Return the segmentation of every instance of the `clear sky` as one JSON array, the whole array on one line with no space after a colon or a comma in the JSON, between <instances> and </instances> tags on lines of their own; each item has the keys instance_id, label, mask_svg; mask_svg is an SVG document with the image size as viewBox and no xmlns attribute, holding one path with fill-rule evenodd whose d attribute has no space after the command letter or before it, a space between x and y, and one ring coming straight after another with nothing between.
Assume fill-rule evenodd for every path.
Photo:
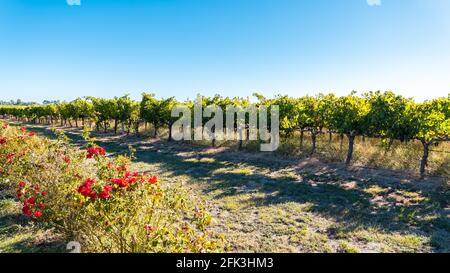
<instances>
[{"instance_id":1,"label":"clear sky","mask_svg":"<svg viewBox=\"0 0 450 273\"><path fill-rule=\"evenodd\" d=\"M193 98L198 92L207 95L220 94L226 96L249 96L256 91L266 95L285 94L294 96L332 92L345 95L351 91L390 90L421 100L448 95L450 91L450 0L381 0L381 5L368 5L380 0L131 0L81 0L81 6L69 6L66 0L0 0L0 100L17 99L39 101L46 99L68 100L87 95L110 97L128 94L138 100L142 92L152 92L162 96L175 96L180 99Z\"/></svg>"}]
</instances>

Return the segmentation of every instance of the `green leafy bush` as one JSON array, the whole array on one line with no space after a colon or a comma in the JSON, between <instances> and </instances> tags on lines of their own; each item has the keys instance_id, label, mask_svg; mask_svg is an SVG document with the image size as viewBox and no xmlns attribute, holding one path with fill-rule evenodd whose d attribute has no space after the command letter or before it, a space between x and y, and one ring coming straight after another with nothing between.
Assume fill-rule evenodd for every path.
<instances>
[{"instance_id":1,"label":"green leafy bush","mask_svg":"<svg viewBox=\"0 0 450 273\"><path fill-rule=\"evenodd\" d=\"M23 204L23 214L54 228L69 239L80 242L83 251L92 252L214 252L222 250L223 239L212 240L208 232L208 226L211 222L211 217L205 209L203 202L190 196L187 190L170 184L164 185L154 176L128 170L132 158L124 156L107 157L104 149L90 141L86 150L81 150L71 146L61 132L57 140L51 140L37 136L23 128L19 129L0 123L0 159L1 189L15 195Z\"/></svg>"}]
</instances>

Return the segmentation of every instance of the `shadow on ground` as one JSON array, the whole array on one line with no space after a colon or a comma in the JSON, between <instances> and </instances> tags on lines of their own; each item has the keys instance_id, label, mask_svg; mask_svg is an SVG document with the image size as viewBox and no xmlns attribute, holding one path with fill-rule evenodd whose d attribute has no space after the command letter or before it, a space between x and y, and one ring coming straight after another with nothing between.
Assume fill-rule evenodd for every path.
<instances>
[{"instance_id":1,"label":"shadow on ground","mask_svg":"<svg viewBox=\"0 0 450 273\"><path fill-rule=\"evenodd\" d=\"M319 170L300 167L298 161L281 159L271 156L252 157L244 153L221 149L211 149L196 145L169 142L160 140L147 140L136 137L106 135L98 134L98 143L112 153L126 153L128 145L132 145L136 150L135 156L138 162L148 164L156 164L172 177L187 176L190 183L200 185L201 192L217 203L219 207L223 205L222 201L232 198L237 202L234 206L242 210L257 208L264 209L275 205L296 203L309 205L306 212L333 219L339 226L337 231L335 227L330 227L326 230L328 238L333 238L337 232L349 233L363 229L375 229L387 234L414 234L429 238L428 246L430 251L443 252L450 252L450 219L448 213L450 194L439 187L429 190L422 190L414 186L414 180L407 183L387 183L392 177L378 176L376 180L371 177L358 176L353 173L343 171L343 167L338 165L326 165ZM84 143L78 130L67 134L77 146ZM52 137L52 133L47 128L33 127L36 132ZM16 247L20 248L22 242Z\"/></svg>"}]
</instances>

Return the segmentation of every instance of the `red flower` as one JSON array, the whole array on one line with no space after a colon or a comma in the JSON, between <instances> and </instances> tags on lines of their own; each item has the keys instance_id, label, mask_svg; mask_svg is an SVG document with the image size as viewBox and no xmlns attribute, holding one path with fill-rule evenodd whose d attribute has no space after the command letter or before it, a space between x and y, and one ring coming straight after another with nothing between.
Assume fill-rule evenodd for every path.
<instances>
[{"instance_id":1,"label":"red flower","mask_svg":"<svg viewBox=\"0 0 450 273\"><path fill-rule=\"evenodd\" d=\"M95 201L97 197L97 193L96 192L92 190L92 186L96 181L90 178L87 178L82 185L78 187L77 192L81 194L81 195L85 197L89 197L93 203Z\"/></svg>"},{"instance_id":2,"label":"red flower","mask_svg":"<svg viewBox=\"0 0 450 273\"><path fill-rule=\"evenodd\" d=\"M122 179L118 178L113 178L112 181L113 184L118 185L122 184Z\"/></svg>"},{"instance_id":3,"label":"red flower","mask_svg":"<svg viewBox=\"0 0 450 273\"><path fill-rule=\"evenodd\" d=\"M102 199L106 199L110 197L109 193L111 192L113 188L109 185L105 185L102 192L100 192L99 197Z\"/></svg>"},{"instance_id":4,"label":"red flower","mask_svg":"<svg viewBox=\"0 0 450 273\"><path fill-rule=\"evenodd\" d=\"M104 148L100 147L98 149L98 153L103 156L107 155L106 154L106 150Z\"/></svg>"},{"instance_id":5,"label":"red flower","mask_svg":"<svg viewBox=\"0 0 450 273\"><path fill-rule=\"evenodd\" d=\"M21 132L25 134L27 130L25 127L21 127Z\"/></svg>"},{"instance_id":6,"label":"red flower","mask_svg":"<svg viewBox=\"0 0 450 273\"><path fill-rule=\"evenodd\" d=\"M7 143L7 139L4 137L0 137L0 145L6 144Z\"/></svg>"},{"instance_id":7,"label":"red flower","mask_svg":"<svg viewBox=\"0 0 450 273\"><path fill-rule=\"evenodd\" d=\"M42 204L38 204L38 208L41 209L43 209L47 206L45 204L41 203Z\"/></svg>"},{"instance_id":8,"label":"red flower","mask_svg":"<svg viewBox=\"0 0 450 273\"><path fill-rule=\"evenodd\" d=\"M96 153L96 149L93 147L91 147L87 149L87 156L86 156L88 159L93 157Z\"/></svg>"},{"instance_id":9,"label":"red flower","mask_svg":"<svg viewBox=\"0 0 450 273\"><path fill-rule=\"evenodd\" d=\"M25 204L22 209L23 214L27 216L31 216L32 215L32 211L30 207L31 206L29 206Z\"/></svg>"},{"instance_id":10,"label":"red flower","mask_svg":"<svg viewBox=\"0 0 450 273\"><path fill-rule=\"evenodd\" d=\"M125 179L128 184L132 184L136 182L137 180L137 176L138 178L139 174L138 172L132 172L134 173L128 172L126 172L125 175L124 179Z\"/></svg>"},{"instance_id":11,"label":"red flower","mask_svg":"<svg viewBox=\"0 0 450 273\"><path fill-rule=\"evenodd\" d=\"M25 204L30 205L34 205L35 203L35 198L33 197L28 198L25 202Z\"/></svg>"},{"instance_id":12,"label":"red flower","mask_svg":"<svg viewBox=\"0 0 450 273\"><path fill-rule=\"evenodd\" d=\"M22 180L19 184L19 186L23 188L24 186L25 188L26 183L23 181Z\"/></svg>"},{"instance_id":13,"label":"red flower","mask_svg":"<svg viewBox=\"0 0 450 273\"><path fill-rule=\"evenodd\" d=\"M114 178L112 181L112 183L119 186L120 187L124 188L129 186L129 185L128 181L122 178Z\"/></svg>"},{"instance_id":14,"label":"red flower","mask_svg":"<svg viewBox=\"0 0 450 273\"><path fill-rule=\"evenodd\" d=\"M91 187L96 181L94 179L88 178L87 178L84 183L85 186Z\"/></svg>"},{"instance_id":15,"label":"red flower","mask_svg":"<svg viewBox=\"0 0 450 273\"><path fill-rule=\"evenodd\" d=\"M109 198L109 192L104 190L101 192L100 192L99 196L101 199L105 199Z\"/></svg>"},{"instance_id":16,"label":"red flower","mask_svg":"<svg viewBox=\"0 0 450 273\"><path fill-rule=\"evenodd\" d=\"M91 188L87 186L83 185L79 187L77 191L78 191L82 196L87 197L89 196L91 192Z\"/></svg>"},{"instance_id":17,"label":"red flower","mask_svg":"<svg viewBox=\"0 0 450 273\"><path fill-rule=\"evenodd\" d=\"M40 194L42 194L42 196L46 197L48 195L47 192L44 191Z\"/></svg>"},{"instance_id":18,"label":"red flower","mask_svg":"<svg viewBox=\"0 0 450 273\"><path fill-rule=\"evenodd\" d=\"M87 156L85 156L89 159L92 158L96 155L98 155L105 156L106 152L106 150L104 148L100 147L91 147L87 149Z\"/></svg>"},{"instance_id":19,"label":"red flower","mask_svg":"<svg viewBox=\"0 0 450 273\"><path fill-rule=\"evenodd\" d=\"M90 178L87 178L84 182L77 190L80 194L86 197L90 196L92 191L91 188L93 183L94 184L95 182L96 181Z\"/></svg>"},{"instance_id":20,"label":"red flower","mask_svg":"<svg viewBox=\"0 0 450 273\"><path fill-rule=\"evenodd\" d=\"M34 217L39 218L42 216L42 212L38 211L35 211L34 216Z\"/></svg>"},{"instance_id":21,"label":"red flower","mask_svg":"<svg viewBox=\"0 0 450 273\"><path fill-rule=\"evenodd\" d=\"M156 176L151 176L148 180L149 183L152 184L152 185L157 183L158 181Z\"/></svg>"},{"instance_id":22,"label":"red flower","mask_svg":"<svg viewBox=\"0 0 450 273\"><path fill-rule=\"evenodd\" d=\"M35 132L31 132L27 135L30 137L32 137L36 136L36 133Z\"/></svg>"}]
</instances>

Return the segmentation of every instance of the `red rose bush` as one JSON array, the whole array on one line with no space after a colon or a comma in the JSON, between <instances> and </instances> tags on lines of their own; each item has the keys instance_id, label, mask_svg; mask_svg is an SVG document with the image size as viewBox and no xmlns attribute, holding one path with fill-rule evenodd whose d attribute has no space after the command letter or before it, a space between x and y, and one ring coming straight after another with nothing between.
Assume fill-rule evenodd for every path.
<instances>
[{"instance_id":1,"label":"red rose bush","mask_svg":"<svg viewBox=\"0 0 450 273\"><path fill-rule=\"evenodd\" d=\"M126 156L109 157L105 149L97 145L85 134L88 144L85 149L79 149L72 146L62 132L57 132L58 138L54 140L41 137L23 127L19 129L0 122L0 189L12 192L20 202L23 215L31 220L50 227L66 237L67 241L79 241L83 251L92 252L213 252L222 250L223 239L213 239L207 228L211 222L211 217L204 207L203 201L194 198L180 185L162 184L156 176L131 170L131 158Z\"/></svg>"}]
</instances>

